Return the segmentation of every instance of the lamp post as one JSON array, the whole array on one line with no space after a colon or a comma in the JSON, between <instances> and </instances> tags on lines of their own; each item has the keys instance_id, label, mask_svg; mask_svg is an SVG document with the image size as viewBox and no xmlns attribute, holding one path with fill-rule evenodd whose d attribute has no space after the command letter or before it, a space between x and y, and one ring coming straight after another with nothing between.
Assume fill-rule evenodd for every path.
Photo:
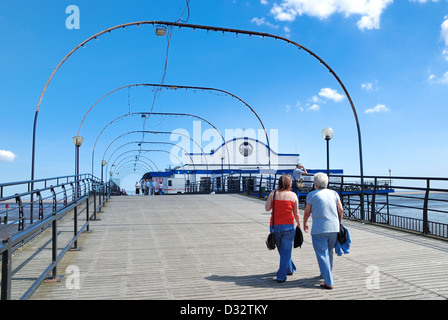
<instances>
[{"instance_id":1,"label":"lamp post","mask_svg":"<svg viewBox=\"0 0 448 320\"><path fill-rule=\"evenodd\" d=\"M329 166L329 141L333 138L334 134L334 133L333 129L329 127L325 127L321 132L321 136L326 140L327 158L327 175L329 178L329 171L330 173Z\"/></svg>"},{"instance_id":2,"label":"lamp post","mask_svg":"<svg viewBox=\"0 0 448 320\"><path fill-rule=\"evenodd\" d=\"M222 192L224 192L225 184L224 186L224 181L223 166L224 158L225 158L223 154L221 157L221 184Z\"/></svg>"},{"instance_id":3,"label":"lamp post","mask_svg":"<svg viewBox=\"0 0 448 320\"><path fill-rule=\"evenodd\" d=\"M102 166L101 171L101 189L99 197L100 201L101 204L101 194L102 196L102 193L104 198L104 193L103 176L104 166L106 166L107 162L106 160L102 160L101 165Z\"/></svg>"},{"instance_id":4,"label":"lamp post","mask_svg":"<svg viewBox=\"0 0 448 320\"><path fill-rule=\"evenodd\" d=\"M76 136L72 138L75 146L75 181L76 189L75 187L76 193L75 199L78 199L79 195L79 149L83 142L83 137L76 135L78 136Z\"/></svg>"},{"instance_id":5,"label":"lamp post","mask_svg":"<svg viewBox=\"0 0 448 320\"><path fill-rule=\"evenodd\" d=\"M113 171L110 171L109 174L110 174L109 183L109 189L111 193L112 184L112 181L111 181L113 173Z\"/></svg>"}]
</instances>

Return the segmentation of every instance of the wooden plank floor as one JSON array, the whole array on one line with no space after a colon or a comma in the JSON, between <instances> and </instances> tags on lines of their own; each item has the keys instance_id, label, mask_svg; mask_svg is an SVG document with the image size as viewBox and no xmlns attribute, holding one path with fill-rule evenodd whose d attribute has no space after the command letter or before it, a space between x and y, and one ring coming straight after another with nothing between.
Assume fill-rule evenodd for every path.
<instances>
[{"instance_id":1,"label":"wooden plank floor","mask_svg":"<svg viewBox=\"0 0 448 320\"><path fill-rule=\"evenodd\" d=\"M264 201L237 195L181 195L177 196L134 197L113 197L101 215L102 220L91 223L92 232L84 234L79 242L81 250L68 253L59 267L59 273L66 274L60 282L42 284L31 298L35 300L62 299L163 299L171 300L234 299L239 300L278 299L282 300L329 299L448 299L448 242L436 240L352 221L344 222L351 232L352 242L350 255L335 256L334 269L335 286L333 290L325 290L318 287L320 281L318 268L309 233L305 235L305 242L302 248L293 249L293 259L298 269L285 283L278 283L274 280L279 260L277 251L267 251L264 241L267 235L269 215L264 210Z\"/></svg>"}]
</instances>

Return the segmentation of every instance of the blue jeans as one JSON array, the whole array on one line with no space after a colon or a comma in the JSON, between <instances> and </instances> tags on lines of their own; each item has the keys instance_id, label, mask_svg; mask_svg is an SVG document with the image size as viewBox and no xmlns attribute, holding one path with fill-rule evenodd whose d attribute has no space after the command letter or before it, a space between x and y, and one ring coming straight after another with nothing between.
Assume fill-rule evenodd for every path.
<instances>
[{"instance_id":1,"label":"blue jeans","mask_svg":"<svg viewBox=\"0 0 448 320\"><path fill-rule=\"evenodd\" d=\"M292 183L292 190L299 198L299 192L300 192L298 188L297 189L296 180L293 180Z\"/></svg>"},{"instance_id":2,"label":"blue jeans","mask_svg":"<svg viewBox=\"0 0 448 320\"><path fill-rule=\"evenodd\" d=\"M277 281L285 281L287 278L287 274L292 274L296 271L296 267L293 262L291 258L292 251L295 233L294 225L276 225L274 229L274 234L276 246L280 256L280 260L279 267L277 274ZM272 232L272 225L271 230Z\"/></svg>"},{"instance_id":3,"label":"blue jeans","mask_svg":"<svg viewBox=\"0 0 448 320\"><path fill-rule=\"evenodd\" d=\"M312 235L312 241L319 267L322 276L326 285L333 286L333 278L332 274L333 262L333 252L337 239L337 232L332 232L330 233L325 233L314 235Z\"/></svg>"}]
</instances>

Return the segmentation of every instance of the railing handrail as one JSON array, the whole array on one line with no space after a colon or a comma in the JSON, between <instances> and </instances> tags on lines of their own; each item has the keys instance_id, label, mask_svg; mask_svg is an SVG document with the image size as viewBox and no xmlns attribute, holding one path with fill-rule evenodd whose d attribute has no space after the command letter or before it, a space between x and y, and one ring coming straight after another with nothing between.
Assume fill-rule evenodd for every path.
<instances>
[{"instance_id":1,"label":"railing handrail","mask_svg":"<svg viewBox=\"0 0 448 320\"><path fill-rule=\"evenodd\" d=\"M22 184L27 184L32 182L34 183L52 180L56 180L66 178L74 178L77 176L75 175L69 175L65 176L61 176L48 178L45 178L30 180L16 181L12 182L0 183L0 187L10 186ZM79 177L84 176L86 176L98 181L100 181L99 179L95 177L90 173L86 173L82 174L79 174Z\"/></svg>"},{"instance_id":2,"label":"railing handrail","mask_svg":"<svg viewBox=\"0 0 448 320\"><path fill-rule=\"evenodd\" d=\"M343 175L330 173L330 179L329 188L339 193L344 206L345 215L351 218L372 223L383 223L376 220L386 219L383 217L401 217L400 222L392 224L388 220L387 225L418 232L427 235L435 235L444 239L448 240L448 199L437 199L436 193L448 194L448 187L440 183L448 182L448 178L434 177L373 176L366 176L361 180L359 175ZM276 185L278 178L281 174L271 175L271 179L267 179L268 175L259 174L255 175L237 173L233 175L226 175L223 182L221 177L209 177L208 181L197 181L184 186L187 193L202 193L211 191L222 192L246 193L261 198L266 196ZM401 199L401 193L406 194L406 192L412 192L417 203L410 205L390 203L389 199ZM389 208L395 209L404 208L415 210L421 215L413 219L408 212L403 212L403 216L390 214ZM308 192L312 191L313 179L307 179L308 186L301 188L300 197L303 201ZM443 215L440 222L431 220L428 213L447 214L446 219ZM446 207L433 207L432 204L436 203L440 204L444 202ZM412 227L407 227L408 221L412 221ZM360 201L363 193L365 201ZM235 184L232 180L241 179ZM360 210L363 203L365 210ZM411 185L405 185L409 181ZM419 221L417 227L415 221ZM237 190L231 189L236 186ZM311 177L313 173L306 176ZM361 181L365 182L361 186Z\"/></svg>"},{"instance_id":3,"label":"railing handrail","mask_svg":"<svg viewBox=\"0 0 448 320\"><path fill-rule=\"evenodd\" d=\"M44 181L57 180L58 184L54 186L52 185L43 189L36 189L0 199L0 203L15 198L19 199L19 207L24 205L20 199L26 196L40 194L40 192L51 190L53 201L56 201L50 213L45 216L40 214L38 221L34 223L30 223L26 229L20 220L24 219L22 210L22 215L19 219L19 230L7 235L0 243L1 269L1 300L11 299L12 266L12 253L23 244L48 228L52 226L52 259L48 266L36 280L22 297L22 299L27 299L47 277L52 271L55 279L57 264L72 245L76 248L78 238L84 230L89 230L89 226L90 220L96 220L96 213L100 211L102 206L110 196L110 189L106 183L100 184L98 179L89 174L82 174L77 176L75 175L35 180L40 182ZM71 212L73 212L73 221L74 235L58 255L58 249L57 240L58 236L57 229L57 222ZM54 189L62 186L63 191L64 197L63 207L58 207L58 201L56 198L56 192ZM85 210L86 217L86 221L82 227L78 228L78 216ZM72 185L72 201L67 201L67 196L65 188L67 184ZM43 198L39 195L39 199L34 201L30 200L25 204L33 207L37 201L42 204ZM93 195L93 214L89 209L90 206L89 201ZM30 181L10 183L8 185L28 184ZM80 182L84 181L84 193L78 187ZM70 179L74 180L59 183L59 179ZM78 212L78 207L86 203L85 207ZM97 194L99 199L99 203L97 207ZM91 181L86 183L86 179ZM32 262L32 259L26 263Z\"/></svg>"}]
</instances>

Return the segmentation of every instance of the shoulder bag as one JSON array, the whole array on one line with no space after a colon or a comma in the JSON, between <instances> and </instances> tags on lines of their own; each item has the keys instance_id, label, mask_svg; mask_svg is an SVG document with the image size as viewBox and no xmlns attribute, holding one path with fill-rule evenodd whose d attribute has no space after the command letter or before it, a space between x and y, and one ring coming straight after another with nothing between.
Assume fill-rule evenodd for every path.
<instances>
[{"instance_id":1,"label":"shoulder bag","mask_svg":"<svg viewBox=\"0 0 448 320\"><path fill-rule=\"evenodd\" d=\"M274 191L273 201L272 214L272 232L270 232L266 241L267 248L270 250L272 250L276 248L275 239L274 233L273 232L275 224L274 223L274 217L275 199L275 192L277 191Z\"/></svg>"},{"instance_id":2,"label":"shoulder bag","mask_svg":"<svg viewBox=\"0 0 448 320\"><path fill-rule=\"evenodd\" d=\"M298 226L297 225L295 232L294 244L294 248L301 247L301 246L303 243L303 234L300 227Z\"/></svg>"}]
</instances>

